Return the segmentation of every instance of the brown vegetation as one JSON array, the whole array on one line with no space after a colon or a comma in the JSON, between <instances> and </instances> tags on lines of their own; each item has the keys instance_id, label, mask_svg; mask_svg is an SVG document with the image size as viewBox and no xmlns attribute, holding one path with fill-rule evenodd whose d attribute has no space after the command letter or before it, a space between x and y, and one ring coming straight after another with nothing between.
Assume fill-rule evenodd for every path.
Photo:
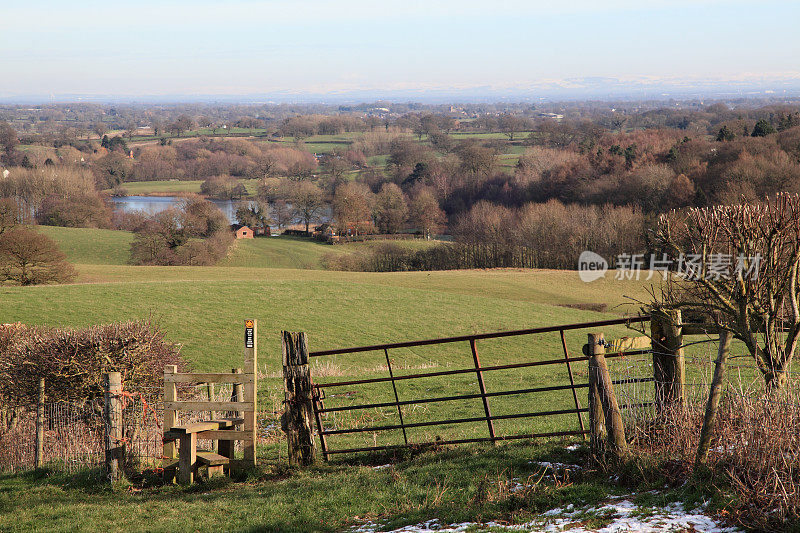
<instances>
[{"instance_id":1,"label":"brown vegetation","mask_svg":"<svg viewBox=\"0 0 800 533\"><path fill-rule=\"evenodd\" d=\"M164 364L181 364L177 347L165 340L163 332L151 321L145 320L98 326L83 329L16 326L0 326L0 402L5 406L14 406L36 404L39 378L45 378L47 399L51 401L88 402L103 395L101 380L103 372L121 372L125 390L144 390L161 386Z\"/></svg>"},{"instance_id":2,"label":"brown vegetation","mask_svg":"<svg viewBox=\"0 0 800 533\"><path fill-rule=\"evenodd\" d=\"M8 281L21 285L30 285L52 283L61 283L71 281L76 274L73 268L66 260L65 256L49 237L20 226L5 231L0 234L0 281Z\"/></svg>"},{"instance_id":3,"label":"brown vegetation","mask_svg":"<svg viewBox=\"0 0 800 533\"><path fill-rule=\"evenodd\" d=\"M131 246L131 263L139 265L213 265L225 256L234 239L226 217L213 203L198 197L188 197L180 207L167 209L142 220L137 217L135 221L128 221L135 224L136 237Z\"/></svg>"}]
</instances>

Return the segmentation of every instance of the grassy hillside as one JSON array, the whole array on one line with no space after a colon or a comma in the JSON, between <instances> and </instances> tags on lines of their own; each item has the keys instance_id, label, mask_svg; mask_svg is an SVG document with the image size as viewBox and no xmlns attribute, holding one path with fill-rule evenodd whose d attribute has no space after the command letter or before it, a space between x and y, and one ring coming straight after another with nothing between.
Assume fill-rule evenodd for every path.
<instances>
[{"instance_id":1,"label":"grassy hillside","mask_svg":"<svg viewBox=\"0 0 800 533\"><path fill-rule=\"evenodd\" d=\"M61 286L3 287L0 291L0 322L75 326L151 317L159 322L173 342L180 343L182 356L197 370L222 371L242 365L242 320L248 316L259 319L259 360L263 376L260 388L266 405L279 404L280 382L280 330L307 331L312 350L533 327L608 318L614 315L569 308L553 304L609 295L616 299L624 285L609 281L587 290L574 273L524 271L403 273L387 274L256 268L150 267L87 265L78 267L86 283ZM563 357L557 333L479 342L483 365ZM467 343L391 351L398 375L424 368L463 368L473 364ZM382 351L313 361L318 377L385 376L384 357ZM567 383L563 366L488 373L484 381L490 390L510 390L524 384L535 386ZM398 393L404 398L474 391L475 375L466 374L398 384ZM498 434L576 429L575 415L497 422ZM407 414L407 422L481 415L480 400L460 403L433 404ZM474 423L412 432L413 440L429 441L437 437L466 438L485 434L485 424ZM390 400L391 388L382 383L359 386L330 403ZM525 400L527 410L570 409L572 396L565 390L562 394L536 395ZM375 437L366 434L336 439L336 446L397 442L399 435L389 432ZM494 397L492 410L499 414L517 411L519 397ZM586 331L566 334L572 353L578 353L586 339ZM603 328L610 337L628 334L624 327ZM388 415L374 411L361 420L378 422ZM585 379L585 364L575 369L577 379Z\"/></svg>"},{"instance_id":2,"label":"grassy hillside","mask_svg":"<svg viewBox=\"0 0 800 533\"><path fill-rule=\"evenodd\" d=\"M0 286L0 321L75 327L152 316L195 370L223 371L242 365L242 323L245 316L259 319L259 420L263 427L276 427L282 399L280 330L307 331L312 350L550 325L618 317L627 295L646 300L644 282L604 280L583 284L575 272L518 270L370 273L313 270L323 253L344 253L368 244L329 246L286 237L239 241L225 264L217 267L135 267L124 264L131 235L125 232L38 228L55 239L78 266L78 284L25 287ZM541 475L541 466L531 460L583 462L586 448L567 458L563 443L544 448L523 443L491 447L471 446L428 452L386 469L373 470L341 455L330 465L298 470L285 470L285 443L273 432L258 448L262 468L242 484L223 479L189 489L167 486L130 490L98 489L93 480L43 472L0 476L0 529L25 531L40 528L63 530L115 529L122 517L128 530L157 531L173 529L176 519L194 529L301 531L338 531L365 519L383 518L398 526L437 517L445 523L493 519L529 520L548 508L569 503L592 505L614 490L598 478L562 481ZM482 365L563 358L558 333L477 342ZM473 364L468 342L389 351L396 376L424 370L466 368ZM316 382L387 375L382 351L314 359L311 370ZM567 384L566 368L559 365L483 373L488 391ZM403 399L477 393L474 373L397 382L398 396ZM569 391L491 397L493 415L573 408L573 399ZM480 399L420 405L404 409L405 423L484 416ZM576 414L494 421L497 435L579 429ZM394 400L392 389L387 383L353 385L327 395L326 407ZM487 436L485 422L408 429L410 442ZM397 423L396 410L381 409L323 416L326 428ZM402 443L399 431L329 436L329 448ZM528 492L523 515L508 489L487 498L485 480L523 480L536 479ZM586 330L565 335L571 354L578 355L586 337ZM576 381L585 383L587 372L585 361L572 365ZM609 338L631 333L624 327L602 328ZM600 303L610 306L604 313L584 310ZM387 457L370 459L383 465Z\"/></svg>"},{"instance_id":3,"label":"grassy hillside","mask_svg":"<svg viewBox=\"0 0 800 533\"><path fill-rule=\"evenodd\" d=\"M367 273L302 270L317 265L322 253L340 253L371 244L329 246L291 238L266 238L238 242L225 267L139 267L123 265L126 233L45 228L78 264L79 282L72 285L0 288L0 322L20 321L29 324L77 326L152 317L164 328L170 340L180 344L183 357L197 370L222 371L242 365L242 319L253 316L259 320L260 367L264 376L260 387L267 406L278 399L280 388L280 330L307 331L312 349L333 348L587 321L619 316L621 309L611 309L603 313L585 310L603 304L615 306L625 302L624 294L645 299L642 283L603 280L584 285L575 272L515 270L384 273ZM558 334L479 342L481 361L486 365L563 357ZM461 368L473 364L468 344L462 343L391 351L398 374L422 368ZM352 356L339 356L313 362L319 378L334 376L384 376L384 353L371 352ZM551 367L487 373L486 384L490 390L510 390L524 383L530 386L565 383L565 368ZM404 397L462 393L476 388L473 374L398 383L398 393ZM575 415L522 421L497 421L498 434L576 429ZM432 404L408 414L407 421L481 415L479 400L460 404ZM461 438L484 435L485 424L476 423L414 432L413 439L423 441L442 436ZM332 403L391 400L386 384L362 385ZM538 395L524 401L530 410L567 409L573 404L570 393ZM498 415L518 409L519 397L494 397L493 409ZM567 333L570 349L577 354L586 339L586 331ZM371 434L337 440L340 444L364 445ZM629 333L622 327L603 329L611 337ZM378 436L379 442L394 443L399 436L391 433ZM585 364L575 370L578 379L585 378ZM293 266L286 269L236 265ZM383 414L371 413L366 420L379 420ZM426 246L425 242L408 242L407 246Z\"/></svg>"},{"instance_id":4,"label":"grassy hillside","mask_svg":"<svg viewBox=\"0 0 800 533\"><path fill-rule=\"evenodd\" d=\"M101 229L77 228L69 228L49 226L36 226L36 230L46 235L55 241L61 250L66 254L68 261L80 264L115 265L123 265L128 263L130 252L129 248L133 238L133 234L129 232Z\"/></svg>"},{"instance_id":5,"label":"grassy hillside","mask_svg":"<svg viewBox=\"0 0 800 533\"><path fill-rule=\"evenodd\" d=\"M327 253L343 252L339 247L335 247L305 238L288 236L236 240L227 258L222 262L220 266L243 267L316 269L322 268L321 258Z\"/></svg>"}]
</instances>

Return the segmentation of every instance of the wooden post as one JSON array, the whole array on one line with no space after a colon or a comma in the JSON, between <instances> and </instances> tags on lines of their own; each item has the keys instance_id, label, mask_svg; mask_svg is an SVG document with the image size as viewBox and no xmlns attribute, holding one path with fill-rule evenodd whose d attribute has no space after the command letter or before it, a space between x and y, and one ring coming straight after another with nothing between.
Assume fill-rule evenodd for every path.
<instances>
[{"instance_id":1,"label":"wooden post","mask_svg":"<svg viewBox=\"0 0 800 533\"><path fill-rule=\"evenodd\" d=\"M595 355L604 353L604 347L598 344L597 336L593 334L589 334L587 347L590 358L588 362L589 383L588 396L589 419L590 425L590 441L592 452L597 455L604 453L607 436L607 430L605 426L605 416L603 410L599 380L599 372L596 361Z\"/></svg>"},{"instance_id":2,"label":"wooden post","mask_svg":"<svg viewBox=\"0 0 800 533\"><path fill-rule=\"evenodd\" d=\"M256 423L257 401L257 319L245 319L244 373L251 376L243 386L243 397L245 402L251 403L251 407L243 412L244 424L244 429L248 434L248 438L244 442L244 461L254 467L257 463L256 451L257 439L257 427Z\"/></svg>"},{"instance_id":3,"label":"wooden post","mask_svg":"<svg viewBox=\"0 0 800 533\"><path fill-rule=\"evenodd\" d=\"M36 468L40 468L44 466L44 437L45 415L45 379L40 377L39 384L37 407L36 430L36 443L35 466Z\"/></svg>"},{"instance_id":4,"label":"wooden post","mask_svg":"<svg viewBox=\"0 0 800 533\"><path fill-rule=\"evenodd\" d=\"M709 392L705 414L696 456L695 468L705 464L707 462L710 443L716 427L716 416L723 389L724 382L725 365L729 354L732 337L732 333L727 330L721 330L719 337L718 356L715 362L715 368Z\"/></svg>"},{"instance_id":5,"label":"wooden post","mask_svg":"<svg viewBox=\"0 0 800 533\"><path fill-rule=\"evenodd\" d=\"M111 481L118 481L122 476L122 468L124 464L124 449L122 419L122 407L120 394L122 390L121 374L117 372L104 373L103 379L105 394L104 416L105 420L105 455L106 471Z\"/></svg>"},{"instance_id":6,"label":"wooden post","mask_svg":"<svg viewBox=\"0 0 800 533\"><path fill-rule=\"evenodd\" d=\"M590 375L595 374L593 383L590 376L590 416L592 423L596 425L597 405L594 406L594 412L592 412L592 403L600 402L605 422L605 429L607 433L607 444L611 451L618 459L627 455L627 445L621 413L613 390L613 386L605 357L604 337L602 333L588 335L588 342L590 357L589 365ZM596 432L592 429L593 445L597 448L595 441Z\"/></svg>"},{"instance_id":7,"label":"wooden post","mask_svg":"<svg viewBox=\"0 0 800 533\"><path fill-rule=\"evenodd\" d=\"M680 310L669 310L655 309L651 314L651 335L653 355L653 365L655 392L655 401L658 413L662 415L676 408L683 414L687 405L685 389L685 366L682 329L681 323L682 319Z\"/></svg>"},{"instance_id":8,"label":"wooden post","mask_svg":"<svg viewBox=\"0 0 800 533\"><path fill-rule=\"evenodd\" d=\"M164 407L163 429L164 434L177 424L176 411L173 409ZM171 402L177 401L177 394L175 382L165 380L164 381L164 401L165 405ZM163 443L163 456L165 460L174 460L177 456L176 446L174 441ZM177 365L166 365L164 369L164 374L177 374Z\"/></svg>"},{"instance_id":9,"label":"wooden post","mask_svg":"<svg viewBox=\"0 0 800 533\"><path fill-rule=\"evenodd\" d=\"M213 382L206 382L206 391L208 398L209 402L215 402L215 386ZM209 420L215 419L215 414L213 410L209 412Z\"/></svg>"},{"instance_id":10,"label":"wooden post","mask_svg":"<svg viewBox=\"0 0 800 533\"><path fill-rule=\"evenodd\" d=\"M179 452L178 479L179 483L185 485L191 485L194 481L194 476L197 465L196 447L197 441L197 433L190 433L181 437L179 441Z\"/></svg>"},{"instance_id":11,"label":"wooden post","mask_svg":"<svg viewBox=\"0 0 800 533\"><path fill-rule=\"evenodd\" d=\"M235 458L235 441L231 440L220 440L218 443L218 453L224 457L226 457L231 460ZM234 383L230 400L232 402L237 402L241 401L242 395L242 385ZM238 418L240 414L236 411L227 411L225 416ZM242 368L234 368L230 370L232 374L242 374ZM235 431L239 430L239 426L231 428Z\"/></svg>"},{"instance_id":12,"label":"wooden post","mask_svg":"<svg viewBox=\"0 0 800 533\"><path fill-rule=\"evenodd\" d=\"M496 443L496 439L494 430L492 417L488 402L480 361L478 355L475 339L470 339L470 346L473 357L479 388L480 391L488 428L490 438L493 444Z\"/></svg>"},{"instance_id":13,"label":"wooden post","mask_svg":"<svg viewBox=\"0 0 800 533\"><path fill-rule=\"evenodd\" d=\"M293 333L286 331L282 331L282 342L283 368L286 412L284 416L285 430L287 437L289 464L294 465L308 465L314 463L316 449L312 426L313 404L312 384L309 363L307 336L304 332Z\"/></svg>"},{"instance_id":14,"label":"wooden post","mask_svg":"<svg viewBox=\"0 0 800 533\"><path fill-rule=\"evenodd\" d=\"M208 398L209 402L214 402L215 400L214 395L215 397L215 386L213 382L206 382L206 391ZM212 409L209 413L209 420L215 420L215 413ZM214 451L215 447L216 441L212 441L211 446L211 450Z\"/></svg>"}]
</instances>

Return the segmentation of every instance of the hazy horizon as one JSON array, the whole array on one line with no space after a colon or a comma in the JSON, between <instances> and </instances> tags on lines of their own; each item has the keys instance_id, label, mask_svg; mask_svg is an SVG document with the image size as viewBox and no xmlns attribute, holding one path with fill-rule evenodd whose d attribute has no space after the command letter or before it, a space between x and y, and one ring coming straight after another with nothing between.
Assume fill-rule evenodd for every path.
<instances>
[{"instance_id":1,"label":"hazy horizon","mask_svg":"<svg viewBox=\"0 0 800 533\"><path fill-rule=\"evenodd\" d=\"M133 6L88 1L66 7L57 2L38 0L5 8L0 36L0 71L3 76L2 101L30 101L73 97L90 99L160 99L262 96L280 101L403 98L428 95L433 99L462 95L466 99L617 97L651 97L773 94L800 95L800 36L793 26L800 17L800 5L785 1L649 1L614 0L599 6L586 0L550 5L544 2L400 2L371 3L361 0L335 3L327 0L250 2L238 0L226 3L173 1L166 4L145 0Z\"/></svg>"}]
</instances>

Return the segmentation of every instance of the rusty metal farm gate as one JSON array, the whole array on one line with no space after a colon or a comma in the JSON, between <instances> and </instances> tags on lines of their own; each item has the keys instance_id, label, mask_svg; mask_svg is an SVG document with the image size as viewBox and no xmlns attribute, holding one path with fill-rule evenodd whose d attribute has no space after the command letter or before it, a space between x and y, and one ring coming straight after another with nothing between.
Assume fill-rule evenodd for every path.
<instances>
[{"instance_id":1,"label":"rusty metal farm gate","mask_svg":"<svg viewBox=\"0 0 800 533\"><path fill-rule=\"evenodd\" d=\"M584 363L590 360L589 354L570 355L564 332L609 326L639 324L651 320L646 316L499 332L328 350L309 351L308 356L316 359L335 356L368 352L382 353L388 375L362 379L319 381L315 378L312 388L313 411L324 459L328 461L329 455L394 449L412 446L422 446L566 436L584 436L589 433L582 415L590 410L581 403L580 397L590 385L585 382L576 382L575 363ZM478 342L502 338L528 336L538 334L559 334L563 357L540 360L524 360L511 363L483 366L479 357ZM398 374L390 356L392 350L463 342L471 353L472 365L462 368ZM486 374L503 370L562 366L569 383L488 391L484 379ZM425 397L402 398L398 391L398 382L424 380L435 377L461 375L465 374L477 377L477 390L454 394ZM519 407L526 405L523 400L514 404L518 412L497 415L492 413L492 398L541 393L551 393L556 391L571 391L573 407L530 411ZM478 416L459 417L408 422L404 416L406 409L416 406L444 402L460 402L481 399L482 413ZM326 406L326 396L345 387L381 383L391 384L393 400L349 405ZM504 433L496 430L496 421L542 417L555 417L562 415L577 416L576 429L541 432ZM486 422L486 436L444 439L424 442L413 441L408 434L410 429L473 423ZM324 415L386 408L396 411L396 423L359 425L354 427L325 428ZM378 433L398 430L402 432L402 443L365 446L331 447L336 437L361 433ZM650 353L650 349L614 351L613 347L604 356L610 358ZM653 381L653 378L639 377L636 381ZM617 380L615 385L627 380Z\"/></svg>"}]
</instances>

